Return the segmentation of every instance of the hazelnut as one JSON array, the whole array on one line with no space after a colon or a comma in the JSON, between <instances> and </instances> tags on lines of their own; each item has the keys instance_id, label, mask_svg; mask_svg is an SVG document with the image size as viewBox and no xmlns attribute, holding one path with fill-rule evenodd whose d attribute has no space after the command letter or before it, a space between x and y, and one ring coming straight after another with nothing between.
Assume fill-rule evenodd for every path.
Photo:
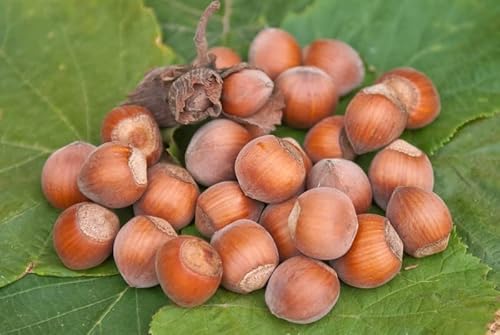
<instances>
[{"instance_id":1,"label":"hazelnut","mask_svg":"<svg viewBox=\"0 0 500 335\"><path fill-rule=\"evenodd\" d=\"M411 186L399 187L395 189L388 203L386 214L395 229L403 242L405 252L411 256L419 258L438 253L446 249L453 224L450 212L443 200L436 194L431 191Z\"/></svg>"},{"instance_id":2,"label":"hazelnut","mask_svg":"<svg viewBox=\"0 0 500 335\"><path fill-rule=\"evenodd\" d=\"M156 275L155 266L155 259L157 251L164 243L178 236L176 232L168 222L160 218L149 216L136 216L127 222L119 231L114 243L113 252L115 262L123 278L129 286L143 288L155 286L159 283Z\"/></svg>"},{"instance_id":3,"label":"hazelnut","mask_svg":"<svg viewBox=\"0 0 500 335\"><path fill-rule=\"evenodd\" d=\"M380 286L388 282L396 276L399 272L402 264L403 248L403 243L390 223L388 219L382 216L373 214L363 214L358 216L359 228L353 243L348 252L343 256L330 262L336 271L341 280L351 286L362 288L372 288Z\"/></svg>"},{"instance_id":4,"label":"hazelnut","mask_svg":"<svg viewBox=\"0 0 500 335\"><path fill-rule=\"evenodd\" d=\"M313 165L311 160L302 147L299 142L297 142L294 138L290 137L285 137L281 140L287 141L295 146L300 153L304 162L304 165L306 170L306 174L308 174L311 169Z\"/></svg>"},{"instance_id":5,"label":"hazelnut","mask_svg":"<svg viewBox=\"0 0 500 335\"><path fill-rule=\"evenodd\" d=\"M369 179L361 168L355 163L351 161L339 158L334 158L330 159L324 159L316 163L309 174L307 180L307 189L318 187L333 187L345 193L351 200L357 213L363 213L367 211L371 205L372 199L372 192Z\"/></svg>"},{"instance_id":6,"label":"hazelnut","mask_svg":"<svg viewBox=\"0 0 500 335\"><path fill-rule=\"evenodd\" d=\"M392 87L397 93L398 97L404 105L408 114L408 118L406 128L411 129L421 128L431 123L439 115L441 106L439 94L431 79L421 72L409 67L403 68L396 68L382 75L376 82L382 82Z\"/></svg>"},{"instance_id":7,"label":"hazelnut","mask_svg":"<svg viewBox=\"0 0 500 335\"><path fill-rule=\"evenodd\" d=\"M228 114L240 117L247 117L255 113L262 108L271 97L274 87L273 81L263 71L256 69L244 69L229 75L224 80L221 99L223 111Z\"/></svg>"},{"instance_id":8,"label":"hazelnut","mask_svg":"<svg viewBox=\"0 0 500 335\"><path fill-rule=\"evenodd\" d=\"M368 174L373 190L375 202L383 209L385 209L392 193L397 186L414 186L422 188L429 191L432 191L434 183L433 169L429 158L419 149L404 140L398 139L376 154L371 163Z\"/></svg>"},{"instance_id":9,"label":"hazelnut","mask_svg":"<svg viewBox=\"0 0 500 335\"><path fill-rule=\"evenodd\" d=\"M265 203L278 203L286 200L295 195L303 185L305 179L306 173L304 162L301 154L294 145L287 141L280 139L273 135L266 135L254 139L245 145L238 155L235 164L235 173L241 188L245 194L249 197Z\"/></svg>"},{"instance_id":10,"label":"hazelnut","mask_svg":"<svg viewBox=\"0 0 500 335\"><path fill-rule=\"evenodd\" d=\"M330 116L323 119L314 125L307 133L304 140L304 149L314 164L324 158L342 158L350 160L353 160L356 156L346 135L344 127L344 116L336 115L338 116Z\"/></svg>"},{"instance_id":11,"label":"hazelnut","mask_svg":"<svg viewBox=\"0 0 500 335\"><path fill-rule=\"evenodd\" d=\"M82 166L77 182L80 190L84 195L93 201L109 208L121 208L129 206L138 200L145 191L147 184L147 164L145 156L140 150L130 146L115 142L108 142L103 144L93 151Z\"/></svg>"},{"instance_id":12,"label":"hazelnut","mask_svg":"<svg viewBox=\"0 0 500 335\"><path fill-rule=\"evenodd\" d=\"M155 120L153 115L146 108L135 105L125 105L114 108L106 115L103 121L101 129L101 137L103 142L108 142L113 141L132 146L142 151L146 158L148 165L150 166L158 162L163 151L163 145L159 127Z\"/></svg>"},{"instance_id":13,"label":"hazelnut","mask_svg":"<svg viewBox=\"0 0 500 335\"><path fill-rule=\"evenodd\" d=\"M292 127L299 128L308 128L334 112L338 100L337 91L333 81L325 72L318 68L306 66L299 66L287 70L280 75L276 80L276 85L285 98L285 108L283 112L283 118L286 124Z\"/></svg>"},{"instance_id":14,"label":"hazelnut","mask_svg":"<svg viewBox=\"0 0 500 335\"><path fill-rule=\"evenodd\" d=\"M68 268L74 270L85 270L96 266L102 263L112 254L113 242L119 230L119 219L113 212L99 205L88 202L83 202L74 205L64 210L57 219L53 228L53 243L55 251L64 265Z\"/></svg>"},{"instance_id":15,"label":"hazelnut","mask_svg":"<svg viewBox=\"0 0 500 335\"><path fill-rule=\"evenodd\" d=\"M293 256L300 255L300 253L296 248L294 242L291 237L288 226L288 218L297 198L294 197L282 203L268 205L262 213L259 222L271 235L277 247L280 258L280 262Z\"/></svg>"},{"instance_id":16,"label":"hazelnut","mask_svg":"<svg viewBox=\"0 0 500 335\"><path fill-rule=\"evenodd\" d=\"M147 188L143 195L134 205L134 213L137 215L149 215L161 218L169 222L175 230L179 230L189 224L194 216L196 201L199 194L199 189L195 182L187 170L177 165L166 163L159 163L148 169L148 175L149 183Z\"/></svg>"},{"instance_id":17,"label":"hazelnut","mask_svg":"<svg viewBox=\"0 0 500 335\"><path fill-rule=\"evenodd\" d=\"M230 120L224 119L218 119L209 122L199 128L191 139L186 151L185 156L186 167L196 181L205 186L209 186L222 181L229 180L235 180L234 164L237 156L240 151L251 139L250 133L242 126Z\"/></svg>"},{"instance_id":18,"label":"hazelnut","mask_svg":"<svg viewBox=\"0 0 500 335\"><path fill-rule=\"evenodd\" d=\"M60 209L65 209L77 203L89 200L80 191L77 184L77 179L83 164L92 151L95 149L95 146L87 143L78 141L69 144L59 149L51 154L45 163L42 170L41 183L42 190L44 195L51 205Z\"/></svg>"},{"instance_id":19,"label":"hazelnut","mask_svg":"<svg viewBox=\"0 0 500 335\"><path fill-rule=\"evenodd\" d=\"M347 107L344 119L344 123L346 134L356 154L361 154L379 149L390 143L399 137L405 129L407 118L407 114L400 100L398 99L396 94L390 86L381 83L376 85L364 88L356 94Z\"/></svg>"},{"instance_id":20,"label":"hazelnut","mask_svg":"<svg viewBox=\"0 0 500 335\"><path fill-rule=\"evenodd\" d=\"M241 58L233 49L226 47L220 46L216 46L218 47L213 47L208 50L208 54L215 56L215 67L218 69L229 68L242 62Z\"/></svg>"},{"instance_id":21,"label":"hazelnut","mask_svg":"<svg viewBox=\"0 0 500 335\"><path fill-rule=\"evenodd\" d=\"M311 189L305 192L298 197L290 214L288 220L288 224L291 236L297 249L305 255L316 259L327 260L338 258L345 254L349 249L354 239L358 226L356 214L352 201L343 193L337 189L325 187L320 187Z\"/></svg>"},{"instance_id":22,"label":"hazelnut","mask_svg":"<svg viewBox=\"0 0 500 335\"><path fill-rule=\"evenodd\" d=\"M277 265L279 260L278 252L275 244L269 233L260 225L250 220L244 219L234 222L217 231L212 237L211 242L212 246L217 250L222 260L223 267L222 286L233 292L246 294L261 288L265 285L271 274Z\"/></svg>"},{"instance_id":23,"label":"hazelnut","mask_svg":"<svg viewBox=\"0 0 500 335\"><path fill-rule=\"evenodd\" d=\"M285 261L277 267L270 279L265 292L265 302L272 314L279 318L295 323L306 324L314 322L320 319L330 312L337 302L340 292L340 284L336 272L330 267L322 262L303 256L295 256Z\"/></svg>"},{"instance_id":24,"label":"hazelnut","mask_svg":"<svg viewBox=\"0 0 500 335\"><path fill-rule=\"evenodd\" d=\"M192 236L180 236L165 243L159 250L156 259L156 272L163 291L175 304L184 307L194 307L202 304L212 297L215 293L221 281L223 270L221 259L216 250L207 242L199 238Z\"/></svg>"},{"instance_id":25,"label":"hazelnut","mask_svg":"<svg viewBox=\"0 0 500 335\"><path fill-rule=\"evenodd\" d=\"M364 78L365 71L362 60L356 50L346 43L342 41L333 39L319 39L314 41L304 49L304 65L315 66L322 69L333 79L338 91L339 95L345 95L361 84Z\"/></svg>"},{"instance_id":26,"label":"hazelnut","mask_svg":"<svg viewBox=\"0 0 500 335\"><path fill-rule=\"evenodd\" d=\"M215 231L219 230L225 226L239 219L249 219L254 221L258 220L262 211L264 204L248 197L243 193L237 182L233 181L227 181L213 185L200 194L197 200L195 214L195 224L199 232L206 237L211 237Z\"/></svg>"},{"instance_id":27,"label":"hazelnut","mask_svg":"<svg viewBox=\"0 0 500 335\"><path fill-rule=\"evenodd\" d=\"M251 65L261 69L268 74L271 79L275 79L279 74L288 69L300 65L302 60L302 54L300 46L293 36L286 31L276 28L266 28L259 32L250 44L248 59Z\"/></svg>"}]
</instances>

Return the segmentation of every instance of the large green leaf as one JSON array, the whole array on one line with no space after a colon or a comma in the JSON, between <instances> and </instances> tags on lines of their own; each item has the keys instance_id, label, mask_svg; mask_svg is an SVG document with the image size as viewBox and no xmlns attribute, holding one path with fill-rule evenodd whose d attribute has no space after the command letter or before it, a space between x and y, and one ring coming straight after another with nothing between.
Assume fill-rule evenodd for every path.
<instances>
[{"instance_id":1,"label":"large green leaf","mask_svg":"<svg viewBox=\"0 0 500 335\"><path fill-rule=\"evenodd\" d=\"M477 121L460 130L455 138L451 142L436 153L432 159L436 173L436 190L445 200L452 210L455 223L458 227L458 231L470 247L470 251L482 259L494 269L492 274L495 278L497 283L500 283L500 227L498 217L498 210L500 206L500 180L499 176L500 160L500 115L492 118Z\"/></svg>"},{"instance_id":2,"label":"large green leaf","mask_svg":"<svg viewBox=\"0 0 500 335\"><path fill-rule=\"evenodd\" d=\"M65 269L55 257L49 233L58 212L49 207L41 194L39 181L41 168L45 159L53 150L75 140L85 140L98 144L100 125L103 115L115 105L119 103L149 68L167 62L173 58L172 53L160 45L160 32L151 11L144 8L140 1L56 1L6 0L0 2L0 187L0 286L5 285L29 272L63 275L105 275L117 272L111 262L94 270L76 273Z\"/></svg>"},{"instance_id":3,"label":"large green leaf","mask_svg":"<svg viewBox=\"0 0 500 335\"><path fill-rule=\"evenodd\" d=\"M495 306L495 292L491 283L484 280L487 267L479 263L478 259L466 254L464 245L454 235L448 248L444 253L420 260L406 258L405 266L412 265L417 267L411 270L403 271L390 283L377 289L366 290L356 289L343 285L338 303L330 314L312 325L295 325L273 317L265 305L262 291L246 296L219 291L216 297L204 305L188 312L172 305L165 306L154 316L151 326L152 334L165 334L170 328L180 335L195 332L210 334L370 334L482 334Z\"/></svg>"},{"instance_id":4,"label":"large green leaf","mask_svg":"<svg viewBox=\"0 0 500 335\"><path fill-rule=\"evenodd\" d=\"M284 27L295 35L304 46L315 38L325 37L341 39L353 45L360 53L368 69L365 85L373 83L374 79L383 72L398 66L412 66L424 72L430 76L440 92L442 103L442 111L440 117L433 123L424 129L405 132L404 137L431 154L444 144L449 141L459 127L472 120L500 112L500 45L500 5L496 0L484 1L465 0L457 1L413 1L409 0L363 1L319 0L302 14L286 16ZM344 108L349 99L344 99L339 112Z\"/></svg>"},{"instance_id":5,"label":"large green leaf","mask_svg":"<svg viewBox=\"0 0 500 335\"><path fill-rule=\"evenodd\" d=\"M158 26L151 13L136 0L43 1L3 0L0 4L0 173L0 287L30 272L58 276L103 275L117 273L111 262L94 270L80 273L69 271L60 265L51 248L50 229L58 213L46 204L39 189L39 176L44 159L56 148L79 138L98 143L99 124L105 112L118 103L149 67L173 61L174 56L159 44ZM31 275L0 290L0 310L0 333L66 334L91 333L145 333L154 311L161 305L166 305L154 316L150 331L154 334L171 333L328 333L450 333L482 334L498 302L498 293L485 278L488 268L466 252L466 248L454 233L448 251L419 261L407 257L404 264L418 266L402 273L388 285L372 290L360 290L343 286L341 299L330 315L311 326L298 326L275 319L266 311L262 291L244 297L222 290L206 305L190 310L174 307L158 289L128 289L120 277L64 279ZM379 73L394 66L412 65L426 72L435 80L443 98L443 111L439 120L427 129L405 133L406 137L429 152L437 152L433 160L436 167L436 189L449 204L458 227L472 251L498 270L498 237L493 215L498 206L499 185L488 181L498 179L497 159L485 159L489 154L498 156L497 117L466 126L452 138L457 130L469 121L498 113L500 85L498 77L500 50L498 43L500 6L493 1L476 3L471 0L463 0L453 3L380 1L375 3L319 0L299 14L287 15L285 26L304 44L319 36L343 38L359 49L369 68L367 84ZM274 1L245 2L234 0L229 16L230 28L223 32L224 10L217 14L209 27L209 41L213 44L228 44L244 54L255 32L266 25L278 25L288 11L303 9L306 2ZM192 39L198 17L208 1L145 0L156 10L167 41L175 46L185 61L194 57ZM174 151L181 157L192 131L192 127L164 137L177 140ZM475 159L458 167L449 163L456 157L466 158L467 150L473 151ZM282 127L277 133L301 138L304 132ZM467 190L471 195L474 206L467 202ZM342 100L340 113L348 101L348 97ZM472 162L482 160L478 167Z\"/></svg>"},{"instance_id":6,"label":"large green leaf","mask_svg":"<svg viewBox=\"0 0 500 335\"><path fill-rule=\"evenodd\" d=\"M290 12L304 8L311 0L280 0L266 1L222 0L221 10L210 20L207 32L207 38L210 45L227 45L238 51L245 60L249 44L252 39L260 29L270 26L278 26L285 15ZM163 29L165 42L170 45L175 46L176 52L182 57L184 62L189 62L195 58L195 49L192 41L198 21L205 7L209 4L211 0L200 1L196 0L179 1L175 0L145 0L146 4L154 8Z\"/></svg>"},{"instance_id":7,"label":"large green leaf","mask_svg":"<svg viewBox=\"0 0 500 335\"><path fill-rule=\"evenodd\" d=\"M150 289L136 289L128 287L119 276L103 278L67 278L63 279L28 275L26 278L2 289L0 293L0 334L75 334L147 334L152 314L168 300L158 287Z\"/></svg>"}]
</instances>

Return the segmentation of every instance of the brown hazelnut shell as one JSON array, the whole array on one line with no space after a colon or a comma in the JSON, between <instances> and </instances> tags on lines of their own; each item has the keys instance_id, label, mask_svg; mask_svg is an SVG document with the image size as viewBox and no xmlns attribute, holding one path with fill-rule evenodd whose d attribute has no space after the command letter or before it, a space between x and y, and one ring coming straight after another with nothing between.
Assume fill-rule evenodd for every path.
<instances>
[{"instance_id":1,"label":"brown hazelnut shell","mask_svg":"<svg viewBox=\"0 0 500 335\"><path fill-rule=\"evenodd\" d=\"M391 86L398 92L398 96L405 106L408 116L406 128L411 129L421 128L431 123L438 117L441 108L440 97L438 91L430 78L423 73L409 67L403 67L394 69L382 75L377 81Z\"/></svg>"},{"instance_id":2,"label":"brown hazelnut shell","mask_svg":"<svg viewBox=\"0 0 500 335\"><path fill-rule=\"evenodd\" d=\"M166 163L159 163L148 169L148 176L149 182L148 187L141 198L134 204L134 213L137 215L147 215L159 217L169 222L175 230L179 230L189 224L194 216L196 201L199 194L199 190L197 185L187 170L177 165Z\"/></svg>"},{"instance_id":3,"label":"brown hazelnut shell","mask_svg":"<svg viewBox=\"0 0 500 335\"><path fill-rule=\"evenodd\" d=\"M358 53L349 45L343 41L332 39L317 39L307 46L304 50L304 64L320 68L332 77L340 95L345 95L361 84L364 78L365 71L363 63Z\"/></svg>"},{"instance_id":4,"label":"brown hazelnut shell","mask_svg":"<svg viewBox=\"0 0 500 335\"><path fill-rule=\"evenodd\" d=\"M357 213L365 213L371 205L372 201L372 191L370 182L364 171L355 163L351 161L339 158L334 158L330 159L323 159L315 164L308 175L307 180L307 189L318 187L333 187L345 193L351 200Z\"/></svg>"},{"instance_id":5,"label":"brown hazelnut shell","mask_svg":"<svg viewBox=\"0 0 500 335\"><path fill-rule=\"evenodd\" d=\"M166 221L160 218L149 216L136 216L130 220L121 228L116 237L113 248L113 254L115 262L123 278L129 286L134 287L143 288L156 286L159 283L156 275L155 264L155 259L158 249L166 242L178 236L173 227Z\"/></svg>"},{"instance_id":6,"label":"brown hazelnut shell","mask_svg":"<svg viewBox=\"0 0 500 335\"><path fill-rule=\"evenodd\" d=\"M302 254L297 249L291 237L288 226L288 218L294 206L297 197L294 197L282 203L268 205L262 213L259 222L271 235L277 247L281 262L291 257Z\"/></svg>"},{"instance_id":7,"label":"brown hazelnut shell","mask_svg":"<svg viewBox=\"0 0 500 335\"><path fill-rule=\"evenodd\" d=\"M52 234L54 248L60 259L67 268L74 270L83 270L95 267L103 262L112 254L113 242L120 228L118 217L111 211L97 204L87 202L83 202L74 205L68 208L61 213L55 223Z\"/></svg>"},{"instance_id":8,"label":"brown hazelnut shell","mask_svg":"<svg viewBox=\"0 0 500 335\"><path fill-rule=\"evenodd\" d=\"M197 130L191 139L185 153L185 157L186 167L196 181L205 186L209 186L227 180L235 180L234 164L237 156L240 151L251 139L250 133L242 126L233 121L225 119L218 119L208 122Z\"/></svg>"},{"instance_id":9,"label":"brown hazelnut shell","mask_svg":"<svg viewBox=\"0 0 500 335\"><path fill-rule=\"evenodd\" d=\"M295 128L308 128L334 112L338 99L337 90L332 79L323 71L318 68L307 66L299 66L287 70L280 75L276 80L276 86L284 97L286 106L283 112L283 119L286 124Z\"/></svg>"},{"instance_id":10,"label":"brown hazelnut shell","mask_svg":"<svg viewBox=\"0 0 500 335\"><path fill-rule=\"evenodd\" d=\"M101 138L103 142L109 142L113 141L132 146L142 151L146 158L149 167L158 161L163 151L163 146L162 139L158 125L155 120L153 115L145 107L134 105L125 105L114 108L110 111L103 120L101 128Z\"/></svg>"},{"instance_id":11,"label":"brown hazelnut shell","mask_svg":"<svg viewBox=\"0 0 500 335\"><path fill-rule=\"evenodd\" d=\"M419 258L438 253L446 249L453 224L450 212L443 200L436 194L430 191L415 187L407 186L409 187L399 187L395 189L388 204L386 214L395 229L403 242L405 252L411 256Z\"/></svg>"},{"instance_id":12,"label":"brown hazelnut shell","mask_svg":"<svg viewBox=\"0 0 500 335\"><path fill-rule=\"evenodd\" d=\"M64 209L80 202L88 201L88 198L84 196L77 186L77 179L80 173L81 168L90 154L96 147L88 143L78 141L69 144L59 149L51 154L45 163L42 170L41 183L42 190L45 197L49 202L53 206L60 209Z\"/></svg>"},{"instance_id":13,"label":"brown hazelnut shell","mask_svg":"<svg viewBox=\"0 0 500 335\"><path fill-rule=\"evenodd\" d=\"M207 54L215 56L215 67L218 69L222 69L231 67L236 65L242 62L241 57L232 49L227 47L221 46L217 46L209 49Z\"/></svg>"},{"instance_id":14,"label":"brown hazelnut shell","mask_svg":"<svg viewBox=\"0 0 500 335\"><path fill-rule=\"evenodd\" d=\"M306 171L302 156L293 143L283 140L273 135L266 135L254 139L245 145L238 155L235 164L235 171L237 179L243 192L249 197L265 203L278 203L286 200L297 194L305 181Z\"/></svg>"},{"instance_id":15,"label":"brown hazelnut shell","mask_svg":"<svg viewBox=\"0 0 500 335\"><path fill-rule=\"evenodd\" d=\"M211 237L216 231L237 220L241 219L258 220L263 209L264 204L248 197L242 191L237 182L233 181L228 181L219 183L213 185L200 194L197 200L195 214L195 223L196 227L201 234L207 237Z\"/></svg>"},{"instance_id":16,"label":"brown hazelnut shell","mask_svg":"<svg viewBox=\"0 0 500 335\"><path fill-rule=\"evenodd\" d=\"M340 293L340 284L335 270L322 262L303 256L296 256L286 260L278 266L272 275L266 288L265 295L266 304L273 315L277 317L294 323L305 324L311 323L320 319L330 312L336 303Z\"/></svg>"},{"instance_id":17,"label":"brown hazelnut shell","mask_svg":"<svg viewBox=\"0 0 500 335\"><path fill-rule=\"evenodd\" d=\"M142 151L133 147L116 142L108 142L103 144L93 151L82 166L77 182L80 190L83 194L93 201L109 208L123 208L131 205L139 199L146 189L147 185L147 164L146 159Z\"/></svg>"},{"instance_id":18,"label":"brown hazelnut shell","mask_svg":"<svg viewBox=\"0 0 500 335\"><path fill-rule=\"evenodd\" d=\"M231 74L224 78L221 100L224 113L240 117L247 117L254 114L265 105L273 93L274 85L273 81L267 76L265 72L258 69L252 69L248 68Z\"/></svg>"},{"instance_id":19,"label":"brown hazelnut shell","mask_svg":"<svg viewBox=\"0 0 500 335\"><path fill-rule=\"evenodd\" d=\"M212 246L217 250L222 260L223 267L222 286L231 291L245 294L254 291L263 287L278 264L279 260L278 250L271 236L264 228L254 221L244 219L238 220L216 232L212 237L211 242Z\"/></svg>"},{"instance_id":20,"label":"brown hazelnut shell","mask_svg":"<svg viewBox=\"0 0 500 335\"><path fill-rule=\"evenodd\" d=\"M255 37L251 43L249 48L248 59L251 65L261 69L268 74L269 77L274 80L282 72L290 68L301 65L302 59L302 52L299 44L291 34L281 29L275 28L267 28L260 31Z\"/></svg>"},{"instance_id":21,"label":"brown hazelnut shell","mask_svg":"<svg viewBox=\"0 0 500 335\"><path fill-rule=\"evenodd\" d=\"M408 116L402 104L398 99L391 87L382 83L365 88L357 93L347 106L346 112L344 118L344 125L347 137L356 155L374 151L387 145L396 139L401 135L405 128Z\"/></svg>"},{"instance_id":22,"label":"brown hazelnut shell","mask_svg":"<svg viewBox=\"0 0 500 335\"><path fill-rule=\"evenodd\" d=\"M371 163L368 174L371 183L375 201L382 209L385 209L392 193L397 186L414 186L422 188L426 190L432 191L434 183L433 169L430 161L426 154L419 149L404 140L398 139L376 154Z\"/></svg>"},{"instance_id":23,"label":"brown hazelnut shell","mask_svg":"<svg viewBox=\"0 0 500 335\"><path fill-rule=\"evenodd\" d=\"M319 187L308 190L298 197L290 214L288 219L288 223L291 237L297 249L305 255L314 258L322 260L331 260L342 256L348 251L355 237L358 227L357 219L355 210L351 200L342 192L336 189L327 187Z\"/></svg>"},{"instance_id":24,"label":"brown hazelnut shell","mask_svg":"<svg viewBox=\"0 0 500 335\"><path fill-rule=\"evenodd\" d=\"M221 259L216 250L207 242L197 237L184 235L168 241L159 249L156 259L156 270L159 281L164 292L173 302L182 307L194 307L202 304L212 297L215 293L221 281L223 269Z\"/></svg>"},{"instance_id":25,"label":"brown hazelnut shell","mask_svg":"<svg viewBox=\"0 0 500 335\"><path fill-rule=\"evenodd\" d=\"M324 118L313 126L307 133L304 140L304 149L314 164L315 163L322 159L329 158L342 158L350 160L353 160L356 156L346 135L344 127L344 116L336 115Z\"/></svg>"},{"instance_id":26,"label":"brown hazelnut shell","mask_svg":"<svg viewBox=\"0 0 500 335\"><path fill-rule=\"evenodd\" d=\"M383 285L393 279L399 272L402 264L403 250L403 243L390 223L388 219L382 216L373 214L363 214L358 216L359 228L353 243L348 252L343 256L330 262L341 280L351 286L362 288L373 288Z\"/></svg>"}]
</instances>

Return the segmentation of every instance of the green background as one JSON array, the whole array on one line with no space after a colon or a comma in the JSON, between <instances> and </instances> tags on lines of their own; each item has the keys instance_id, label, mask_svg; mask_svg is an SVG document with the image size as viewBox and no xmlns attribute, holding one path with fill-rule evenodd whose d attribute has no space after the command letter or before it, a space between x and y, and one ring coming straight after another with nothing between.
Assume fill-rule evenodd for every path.
<instances>
[{"instance_id":1,"label":"green background","mask_svg":"<svg viewBox=\"0 0 500 335\"><path fill-rule=\"evenodd\" d=\"M311 1L233 1L225 3L209 24L208 37L210 45L229 45L245 57L251 38L265 26L280 26L294 34L303 46L319 37L340 38L359 50L367 69L364 85L369 85L382 72L398 66L412 66L428 74L438 87L442 101L442 113L434 123L424 129L404 132L403 137L427 152L434 166L436 181L435 190L449 205L456 227L448 248L444 253L419 260L406 257L404 266L418 265L413 270L404 270L389 284L377 289L363 290L342 286L341 298L331 313L313 325L299 326L276 319L266 310L262 290L246 296L236 295L221 289L207 304L190 310L175 307L158 288L136 289L127 287L110 261L92 270L76 272L64 268L53 251L50 232L58 211L50 207L43 198L39 183L41 167L51 152L72 141L83 140L98 144L100 123L106 112L121 102L147 70L159 65L190 62L195 54L192 39L199 16L208 1L137 0L1 0L0 5L0 308L0 334L163 334L167 333L272 334L484 334L500 304L498 289L500 281L500 227L497 216L500 200L500 9L498 1L348 1L317 0ZM180 157L192 131L192 127L164 133ZM276 133L303 139L304 132L281 127ZM341 100L337 113L342 114L352 94ZM370 158L368 154L358 160L366 168Z\"/></svg>"}]
</instances>

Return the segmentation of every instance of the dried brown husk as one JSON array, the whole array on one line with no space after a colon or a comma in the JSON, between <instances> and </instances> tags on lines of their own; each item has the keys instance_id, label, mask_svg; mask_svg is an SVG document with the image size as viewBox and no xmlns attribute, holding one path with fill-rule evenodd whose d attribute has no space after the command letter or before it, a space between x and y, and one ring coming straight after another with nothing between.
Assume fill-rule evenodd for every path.
<instances>
[{"instance_id":1,"label":"dried brown husk","mask_svg":"<svg viewBox=\"0 0 500 335\"><path fill-rule=\"evenodd\" d=\"M206 9L200 19L194 40L197 51L197 57L192 65L174 65L156 68L147 73L134 91L130 93L124 104L129 105L133 104L143 106L149 109L153 113L160 127L172 127L180 124L184 125L198 122L210 117L217 117L221 114L222 108L220 100L223 82L220 73L215 67L215 59L208 56L208 44L206 38L206 27L208 20L220 6L219 1L213 1Z\"/></svg>"}]
</instances>

